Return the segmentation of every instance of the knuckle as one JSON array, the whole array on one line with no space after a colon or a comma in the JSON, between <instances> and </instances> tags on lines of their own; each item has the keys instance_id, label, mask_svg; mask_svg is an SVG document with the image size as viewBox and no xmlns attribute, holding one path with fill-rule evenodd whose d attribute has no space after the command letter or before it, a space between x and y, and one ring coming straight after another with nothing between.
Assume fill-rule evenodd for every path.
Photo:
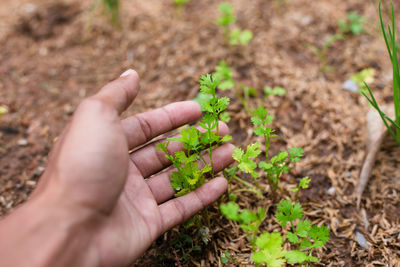
<instances>
[{"instance_id":1,"label":"knuckle","mask_svg":"<svg viewBox=\"0 0 400 267\"><path fill-rule=\"evenodd\" d=\"M179 215L180 219L179 221L183 222L184 221L188 218L186 218L186 213L184 205L181 201L182 200L178 198L173 202L177 211Z\"/></svg>"}]
</instances>

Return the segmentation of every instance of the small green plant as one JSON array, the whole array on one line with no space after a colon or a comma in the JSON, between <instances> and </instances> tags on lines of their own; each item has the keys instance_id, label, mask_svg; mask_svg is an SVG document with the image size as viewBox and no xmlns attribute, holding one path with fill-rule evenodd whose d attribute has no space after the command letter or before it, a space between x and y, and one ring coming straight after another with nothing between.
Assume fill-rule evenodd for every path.
<instances>
[{"instance_id":1,"label":"small green plant","mask_svg":"<svg viewBox=\"0 0 400 267\"><path fill-rule=\"evenodd\" d=\"M306 44L306 45L318 58L320 62L320 72L325 73L330 71L334 71L333 67L328 65L327 62L326 56L328 49L332 43L336 40L341 39L344 37L340 34L336 34L327 39L323 45L321 49L320 49L315 46L310 44Z\"/></svg>"},{"instance_id":2,"label":"small green plant","mask_svg":"<svg viewBox=\"0 0 400 267\"><path fill-rule=\"evenodd\" d=\"M396 42L396 28L393 2L392 5L392 12L391 14L392 26L388 25L387 27L388 31L386 31L383 21L382 17L381 6L381 2L379 5L379 14L381 27L383 36L386 44L387 50L391 60L393 71L393 96L395 116L395 120L393 120L382 111L379 106L369 86L365 83L366 90L362 91L362 93L367 99L370 104L377 110L381 117L387 129L390 134L394 139L399 146L400 144L400 80L399 61L398 54L399 48ZM394 126L395 131L391 130Z\"/></svg>"},{"instance_id":3,"label":"small green plant","mask_svg":"<svg viewBox=\"0 0 400 267\"><path fill-rule=\"evenodd\" d=\"M277 206L277 212L275 215L276 220L282 228L282 233L278 232L269 233L269 232L260 233L260 227L266 215L266 210L263 208L258 208L256 213L247 209L240 210L239 205L232 201L220 205L221 213L228 219L237 222L246 234L252 249L252 259L258 266L264 263L268 266L278 267L283 266L286 262L290 264L299 264L308 266L313 262L318 262L318 259L312 255L315 248L323 247L329 239L330 229L323 225L320 226L314 225L308 220L303 219L304 216L301 204L297 201L299 189L307 189L310 181L309 177L304 177L300 182L297 188L290 190L296 192L296 199L294 202L284 199ZM291 250L285 250L283 246L284 244ZM289 229L286 228L289 224Z\"/></svg>"},{"instance_id":4,"label":"small green plant","mask_svg":"<svg viewBox=\"0 0 400 267\"><path fill-rule=\"evenodd\" d=\"M157 146L157 150L164 151L166 158L170 160L176 169L172 174L171 179L171 185L177 191L176 196L181 196L194 190L206 182L206 174L210 174L213 179L214 175L214 166L212 158L212 151L214 147L219 145L224 142L231 140L231 136L220 137L218 122L222 113L229 104L229 98L225 97L220 98L216 96L216 88L220 85L220 80L216 77L209 74L201 75L200 86L200 90L204 97L200 100L203 112L202 120L198 124L206 131L202 132L193 126L181 130L179 137L169 138L167 142L161 143ZM186 152L180 151L176 152L172 155L168 153L168 146L171 141L179 142L183 143L183 147ZM202 150L207 150L210 162L211 163L207 163L202 154ZM200 168L200 162L204 165Z\"/></svg>"},{"instance_id":5,"label":"small green plant","mask_svg":"<svg viewBox=\"0 0 400 267\"><path fill-rule=\"evenodd\" d=\"M236 22L236 18L234 15L234 10L233 5L227 2L222 2L218 8L221 14L217 20L217 24L223 28L224 35L224 39L227 44L234 45L247 45L253 38L253 33L249 30L234 29L232 32L231 25Z\"/></svg>"},{"instance_id":6,"label":"small green plant","mask_svg":"<svg viewBox=\"0 0 400 267\"><path fill-rule=\"evenodd\" d=\"M286 94L286 89L277 86L273 88L269 87L270 86L265 86L264 89L264 93L266 97L277 95L275 96L282 96Z\"/></svg>"},{"instance_id":7,"label":"small green plant","mask_svg":"<svg viewBox=\"0 0 400 267\"><path fill-rule=\"evenodd\" d=\"M282 174L290 171L289 164L291 162L298 162L303 155L303 149L295 147L288 149L288 152L282 151L277 154L269 159L269 154L270 142L272 138L277 137L273 132L274 132L268 125L272 122L273 116L268 114L268 110L262 107L260 107L254 110L254 115L251 120L255 127L254 132L257 136L260 136L264 138L265 152L265 161L261 161L258 165L267 175L268 181L275 198L276 192L279 187L279 182Z\"/></svg>"},{"instance_id":8,"label":"small green plant","mask_svg":"<svg viewBox=\"0 0 400 267\"><path fill-rule=\"evenodd\" d=\"M226 41L229 40L230 32L230 25L234 23L236 21L236 17L233 15L234 10L233 6L229 3L228 2L224 2L219 5L218 10L219 10L221 14L216 23L224 29L224 37Z\"/></svg>"},{"instance_id":9,"label":"small green plant","mask_svg":"<svg viewBox=\"0 0 400 267\"><path fill-rule=\"evenodd\" d=\"M277 137L271 127L269 127L273 120L273 116L269 114L267 109L259 106L253 113L251 120L255 127L254 132L257 136L263 137L265 150L265 160L261 161L257 164L256 159L262 152L260 149L261 144L258 142L247 145L246 152L240 148L235 148L232 157L237 163L237 165L225 171L224 174L230 184L232 179L236 180L247 187L239 189L232 192L234 194L242 191L246 191L254 193L261 198L263 198L264 189L259 183L257 179L260 177L266 177L271 190L273 194L273 198L276 199L277 195L277 191L280 187L280 179L284 173L288 173L291 169L289 166L291 163L298 162L303 155L303 149L295 147L287 149L288 151L282 151L270 158L269 157L269 151L271 139ZM237 175L238 170L251 176L253 184L246 182ZM264 172L260 173L256 168L260 169Z\"/></svg>"},{"instance_id":10,"label":"small green plant","mask_svg":"<svg viewBox=\"0 0 400 267\"><path fill-rule=\"evenodd\" d=\"M343 34L347 34L351 33L354 35L359 35L362 33L366 32L363 26L363 24L367 19L361 16L360 16L355 12L349 12L346 19L343 19L339 20L338 25L340 29L340 30Z\"/></svg>"},{"instance_id":11,"label":"small green plant","mask_svg":"<svg viewBox=\"0 0 400 267\"><path fill-rule=\"evenodd\" d=\"M253 38L253 34L250 30L246 30L234 29L230 34L230 42L229 40L230 45L247 45Z\"/></svg>"}]
</instances>

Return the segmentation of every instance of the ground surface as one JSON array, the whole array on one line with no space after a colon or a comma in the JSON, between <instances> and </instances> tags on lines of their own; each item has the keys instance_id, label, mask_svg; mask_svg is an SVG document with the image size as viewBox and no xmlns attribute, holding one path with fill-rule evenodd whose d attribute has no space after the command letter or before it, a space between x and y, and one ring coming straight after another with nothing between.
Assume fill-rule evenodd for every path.
<instances>
[{"instance_id":1,"label":"ground surface","mask_svg":"<svg viewBox=\"0 0 400 267\"><path fill-rule=\"evenodd\" d=\"M250 100L251 108L262 104L275 114L274 128L281 137L273 143L274 151L291 146L302 146L306 156L285 179L284 184L296 185L296 178L308 175L312 180L310 189L303 192L301 196L308 218L331 228L331 240L324 249L317 252L323 266L400 266L400 175L398 169L400 162L400 151L388 137L378 155L371 180L363 196L361 210L356 209L354 190L366 150L367 141L365 115L369 108L364 98L358 94L342 90L342 83L353 74L367 67L376 69L375 81L371 85L380 101L390 103L391 87L390 63L377 27L376 9L370 0L292 0L286 8L279 8L273 0L232 0L238 19L236 25L253 30L255 38L247 47L228 47L224 45L221 30L214 24L219 1L191 1L184 10L182 17L178 18L170 1L149 0L143 1L123 0L122 30L115 30L101 17L92 17L90 29L86 29L92 1L3 0L0 9L0 104L9 106L9 113L0 118L0 214L5 214L27 199L45 166L48 153L54 139L66 124L79 101L128 68L135 68L141 76L141 92L127 115L157 107L171 102L195 97L198 91L197 82L201 74L213 71L218 62L224 59L234 70L234 78L242 83L259 89L260 96L264 85L285 87L288 92L285 97L259 98ZM145 256L137 262L136 266L219 266L221 251L227 250L233 255L229 265L250 266L250 249L239 227L223 219L214 206L210 208L212 241L199 252L193 252L185 262L183 249L171 245L185 230L175 229L162 236ZM355 11L369 18L369 33L334 42L327 56L328 62L337 70L325 76L320 74L317 58L306 48L305 43L321 46L326 39L338 31L337 21L349 11ZM247 115L232 93L227 94L232 97L230 128L236 145L242 145L257 140L248 130L251 126ZM270 200L259 201L252 196L244 194L239 197L239 203L244 207L273 207ZM370 245L364 249L356 242L355 231L362 233ZM274 226L272 216L261 226L264 231L280 230Z\"/></svg>"}]
</instances>

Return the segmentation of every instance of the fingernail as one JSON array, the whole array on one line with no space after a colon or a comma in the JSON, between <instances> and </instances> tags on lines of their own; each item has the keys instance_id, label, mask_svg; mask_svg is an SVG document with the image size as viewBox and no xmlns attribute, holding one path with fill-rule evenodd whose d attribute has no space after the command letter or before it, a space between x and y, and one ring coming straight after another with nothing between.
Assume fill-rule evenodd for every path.
<instances>
[{"instance_id":1,"label":"fingernail","mask_svg":"<svg viewBox=\"0 0 400 267\"><path fill-rule=\"evenodd\" d=\"M120 77L125 77L130 75L134 73L134 70L130 69L127 70L120 75Z\"/></svg>"}]
</instances>

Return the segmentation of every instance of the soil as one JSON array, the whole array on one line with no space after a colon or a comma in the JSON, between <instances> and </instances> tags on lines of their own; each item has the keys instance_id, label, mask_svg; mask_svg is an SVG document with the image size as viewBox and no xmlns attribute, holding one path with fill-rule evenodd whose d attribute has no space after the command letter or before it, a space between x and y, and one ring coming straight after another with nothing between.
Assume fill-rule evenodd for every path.
<instances>
[{"instance_id":1,"label":"soil","mask_svg":"<svg viewBox=\"0 0 400 267\"><path fill-rule=\"evenodd\" d=\"M375 80L370 85L380 103L391 103L391 64L378 28L375 1L355 0L291 0L285 7L272 0L231 1L235 7L237 18L236 26L253 30L254 38L248 46L231 47L224 45L222 33L215 23L219 1L207 0L189 2L179 17L171 1L147 0L122 1L120 29L113 27L99 11L91 12L93 1L65 0L61 1L39 0L3 0L0 9L0 105L6 105L10 111L0 118L0 214L5 215L27 199L34 188L45 166L53 141L65 127L79 102L128 68L135 68L141 76L141 91L134 105L126 112L125 116L144 111L175 101L194 98L198 91L198 81L201 74L212 72L220 60L225 60L234 70L234 78L241 83L257 88L259 97L250 99L249 103L252 108L262 105L276 116L272 126L280 137L272 142L273 152L292 146L299 146L305 149L305 156L283 180L282 187L294 186L302 176L311 177L310 189L303 191L300 196L307 217L315 223L327 225L331 230L331 239L324 248L316 252L322 266L400 266L400 175L398 169L400 162L400 149L388 136L378 155L371 179L363 196L360 211L356 206L354 190L366 151L367 131L365 117L369 107L363 96L342 89L342 84L353 74L367 67L375 68ZM221 266L220 257L225 250L232 254L228 266L251 266L249 244L238 226L222 218L215 203L211 208L210 242L199 251L188 252L190 247L200 242L193 231L178 227L164 234L135 265L140 266ZM336 70L325 75L321 73L318 58L306 47L306 43L321 47L329 37L338 32L337 22L350 11L355 11L368 18L367 25L368 33L335 41L328 50L327 61ZM239 146L258 140L248 130L251 126L248 116L233 92L225 92L233 100L229 109L232 119L229 124L234 138L233 143ZM270 198L260 201L250 194L239 195L238 203L243 207L252 208L263 206L273 211L274 206ZM267 85L285 87L287 92L286 96L264 98L262 88ZM271 215L261 226L263 231L280 231ZM370 246L363 248L356 240L356 232L363 234ZM180 244L184 233L192 235L193 241ZM399 10L400 1L394 1Z\"/></svg>"}]
</instances>

